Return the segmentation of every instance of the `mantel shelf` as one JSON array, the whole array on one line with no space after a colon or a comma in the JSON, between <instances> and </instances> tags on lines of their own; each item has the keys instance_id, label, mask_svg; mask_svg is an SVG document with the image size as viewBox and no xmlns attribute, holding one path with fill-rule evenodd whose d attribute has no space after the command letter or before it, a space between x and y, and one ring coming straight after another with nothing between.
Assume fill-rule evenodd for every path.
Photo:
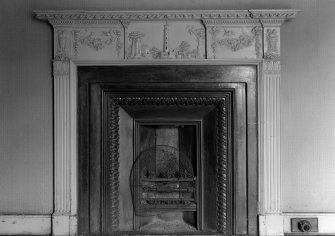
<instances>
[{"instance_id":1,"label":"mantel shelf","mask_svg":"<svg viewBox=\"0 0 335 236\"><path fill-rule=\"evenodd\" d=\"M34 11L38 19L45 20L150 20L165 20L206 19L257 19L290 19L295 18L298 11L300 10L292 9L252 9L248 10L176 10L162 11L158 10L138 11L96 11L74 10L38 10Z\"/></svg>"}]
</instances>

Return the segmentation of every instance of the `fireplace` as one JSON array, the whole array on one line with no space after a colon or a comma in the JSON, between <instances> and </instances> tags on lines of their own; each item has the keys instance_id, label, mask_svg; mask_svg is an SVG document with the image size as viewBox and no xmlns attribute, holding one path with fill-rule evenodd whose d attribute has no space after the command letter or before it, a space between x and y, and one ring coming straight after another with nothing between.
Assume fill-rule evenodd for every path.
<instances>
[{"instance_id":1,"label":"fireplace","mask_svg":"<svg viewBox=\"0 0 335 236\"><path fill-rule=\"evenodd\" d=\"M171 65L169 66L85 66L78 68L79 145L79 164L81 171L79 177L79 229L83 232L111 234L117 233L154 234L231 234L247 232L248 228L256 227L257 189L248 189L249 185L256 184L258 174L252 172L253 166L257 165L257 146L256 125L246 122L255 119L257 110L255 93L256 85L256 70L255 66Z\"/></svg>"},{"instance_id":2,"label":"fireplace","mask_svg":"<svg viewBox=\"0 0 335 236\"><path fill-rule=\"evenodd\" d=\"M54 46L53 70L54 86L54 209L52 216L52 235L63 235L158 234L153 224L158 221L164 224L157 227L161 234L284 235L284 216L281 209L280 132L280 30L283 22L295 18L298 11L293 9L251 9L245 10L130 11L55 11L51 10L35 11L36 17L41 20L46 20L53 26ZM141 167L141 161L146 151L152 163L173 166L171 173L158 173ZM180 160L188 160L192 163L193 179L181 177ZM147 129L156 134L155 140L164 140L163 145L153 144L144 137ZM160 152L161 146L167 147L170 157L163 161ZM185 226L172 232L171 218ZM180 142L189 136L192 144ZM184 135L187 129L193 134ZM188 196L183 195L186 188ZM146 178L141 178L141 171Z\"/></svg>"}]
</instances>

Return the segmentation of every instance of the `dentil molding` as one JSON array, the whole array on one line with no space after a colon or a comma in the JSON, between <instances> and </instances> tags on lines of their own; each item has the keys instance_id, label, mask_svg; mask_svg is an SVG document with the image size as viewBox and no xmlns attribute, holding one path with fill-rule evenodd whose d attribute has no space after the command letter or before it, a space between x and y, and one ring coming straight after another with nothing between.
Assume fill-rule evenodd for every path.
<instances>
[{"instance_id":1,"label":"dentil molding","mask_svg":"<svg viewBox=\"0 0 335 236\"><path fill-rule=\"evenodd\" d=\"M295 18L298 11L293 9L282 9L258 10L202 10L172 11L79 11L81 10L73 11L34 11L38 19L44 20L48 20L53 23L68 23L78 21L82 22L86 21L90 22L95 21L105 22L111 20L146 20L150 21L155 20L191 20L214 19L248 19L281 20L285 20Z\"/></svg>"}]
</instances>

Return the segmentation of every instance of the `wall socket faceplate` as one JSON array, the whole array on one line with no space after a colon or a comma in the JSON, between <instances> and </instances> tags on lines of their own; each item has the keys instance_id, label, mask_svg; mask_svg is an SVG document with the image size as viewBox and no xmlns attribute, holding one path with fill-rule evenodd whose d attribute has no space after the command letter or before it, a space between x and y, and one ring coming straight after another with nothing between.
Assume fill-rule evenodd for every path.
<instances>
[{"instance_id":1,"label":"wall socket faceplate","mask_svg":"<svg viewBox=\"0 0 335 236\"><path fill-rule=\"evenodd\" d=\"M297 232L307 234L311 232L318 232L318 218L291 218L291 232Z\"/></svg>"}]
</instances>

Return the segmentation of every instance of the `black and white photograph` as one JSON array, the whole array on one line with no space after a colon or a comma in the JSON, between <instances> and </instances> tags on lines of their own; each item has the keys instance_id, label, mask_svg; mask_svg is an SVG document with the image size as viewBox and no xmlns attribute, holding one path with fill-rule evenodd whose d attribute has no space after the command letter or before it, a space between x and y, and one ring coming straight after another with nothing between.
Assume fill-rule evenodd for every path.
<instances>
[{"instance_id":1,"label":"black and white photograph","mask_svg":"<svg viewBox=\"0 0 335 236\"><path fill-rule=\"evenodd\" d=\"M23 236L188 236L335 236L335 0L0 0L0 235Z\"/></svg>"}]
</instances>

